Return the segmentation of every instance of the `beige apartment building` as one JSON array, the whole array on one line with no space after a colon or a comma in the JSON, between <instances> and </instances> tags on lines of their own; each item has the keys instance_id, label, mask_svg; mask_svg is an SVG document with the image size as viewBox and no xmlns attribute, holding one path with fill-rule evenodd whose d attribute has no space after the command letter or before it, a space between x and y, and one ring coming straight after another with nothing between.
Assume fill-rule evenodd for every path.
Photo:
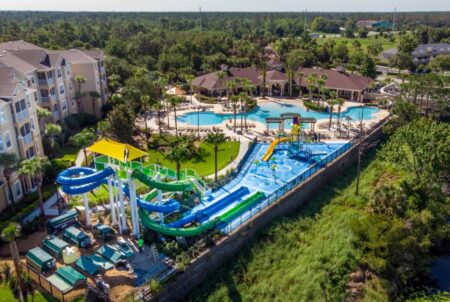
<instances>
[{"instance_id":1,"label":"beige apartment building","mask_svg":"<svg viewBox=\"0 0 450 302\"><path fill-rule=\"evenodd\" d=\"M28 87L26 83L19 78L18 73L14 68L0 65L0 152L14 153L21 159L27 159L36 156L43 156L43 151L42 142L36 112L36 89ZM12 175L11 180L11 193L8 189L6 179L3 178L3 171L0 166L0 212L13 202L17 203L22 199L25 194L35 190L35 185L29 177L19 177L17 172Z\"/></svg>"},{"instance_id":2,"label":"beige apartment building","mask_svg":"<svg viewBox=\"0 0 450 302\"><path fill-rule=\"evenodd\" d=\"M102 107L108 100L107 79L104 60L104 53L100 50L47 50L26 41L13 41L0 43L0 152L11 152L17 154L21 159L30 158L36 155L43 155L40 124L36 114L37 106L47 108L52 114L50 119L43 121L63 125L65 117L71 114L81 112L101 117ZM12 197L6 188L6 182L0 167L0 212L4 210L12 201L19 202L25 194L35 189L33 183L28 178L19 178L16 172L12 179ZM75 92L78 87L76 80L77 76L82 76L86 81L81 85L82 97L79 107L75 99Z\"/></svg>"}]
</instances>

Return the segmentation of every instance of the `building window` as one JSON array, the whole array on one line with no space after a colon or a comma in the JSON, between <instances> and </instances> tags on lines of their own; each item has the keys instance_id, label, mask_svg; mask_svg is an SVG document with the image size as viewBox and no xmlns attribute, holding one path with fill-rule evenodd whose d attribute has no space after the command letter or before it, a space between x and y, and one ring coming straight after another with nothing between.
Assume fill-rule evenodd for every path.
<instances>
[{"instance_id":1,"label":"building window","mask_svg":"<svg viewBox=\"0 0 450 302\"><path fill-rule=\"evenodd\" d=\"M57 77L60 78L62 77L62 73L60 68L58 68L57 71Z\"/></svg>"},{"instance_id":2,"label":"building window","mask_svg":"<svg viewBox=\"0 0 450 302\"><path fill-rule=\"evenodd\" d=\"M59 87L60 94L63 95L64 95L65 92L64 87L65 86L61 85Z\"/></svg>"},{"instance_id":3,"label":"building window","mask_svg":"<svg viewBox=\"0 0 450 302\"><path fill-rule=\"evenodd\" d=\"M34 92L34 97L36 103L38 101L38 97L37 92Z\"/></svg>"},{"instance_id":4,"label":"building window","mask_svg":"<svg viewBox=\"0 0 450 302\"><path fill-rule=\"evenodd\" d=\"M47 75L48 79L52 79L52 72L50 71L46 73L48 74Z\"/></svg>"},{"instance_id":5,"label":"building window","mask_svg":"<svg viewBox=\"0 0 450 302\"><path fill-rule=\"evenodd\" d=\"M10 136L9 132L6 132L5 135L5 140L6 148L9 149L11 148L12 144L10 137Z\"/></svg>"},{"instance_id":6,"label":"building window","mask_svg":"<svg viewBox=\"0 0 450 302\"><path fill-rule=\"evenodd\" d=\"M69 86L69 90L72 91L72 84L70 82Z\"/></svg>"},{"instance_id":7,"label":"building window","mask_svg":"<svg viewBox=\"0 0 450 302\"><path fill-rule=\"evenodd\" d=\"M104 61L100 61L100 64L103 68L104 64Z\"/></svg>"},{"instance_id":8,"label":"building window","mask_svg":"<svg viewBox=\"0 0 450 302\"><path fill-rule=\"evenodd\" d=\"M67 103L64 99L62 102L62 110L65 111L67 110Z\"/></svg>"},{"instance_id":9,"label":"building window","mask_svg":"<svg viewBox=\"0 0 450 302\"><path fill-rule=\"evenodd\" d=\"M4 151L3 138L0 134L0 152L3 152Z\"/></svg>"},{"instance_id":10,"label":"building window","mask_svg":"<svg viewBox=\"0 0 450 302\"><path fill-rule=\"evenodd\" d=\"M46 74L42 72L43 73L38 73L37 76L38 74L38 79L41 80L46 80Z\"/></svg>"},{"instance_id":11,"label":"building window","mask_svg":"<svg viewBox=\"0 0 450 302\"><path fill-rule=\"evenodd\" d=\"M15 103L15 107L16 113L20 113L21 111L26 110L27 106L24 99L20 100L20 101Z\"/></svg>"},{"instance_id":12,"label":"building window","mask_svg":"<svg viewBox=\"0 0 450 302\"><path fill-rule=\"evenodd\" d=\"M40 89L41 95L41 97L48 97L48 90L46 90L42 89L41 91Z\"/></svg>"},{"instance_id":13,"label":"building window","mask_svg":"<svg viewBox=\"0 0 450 302\"><path fill-rule=\"evenodd\" d=\"M7 122L7 116L4 109L2 109L4 108L0 109L0 120L1 124L6 124Z\"/></svg>"},{"instance_id":14,"label":"building window","mask_svg":"<svg viewBox=\"0 0 450 302\"><path fill-rule=\"evenodd\" d=\"M33 75L31 78L32 85L33 84L35 84L35 79Z\"/></svg>"},{"instance_id":15,"label":"building window","mask_svg":"<svg viewBox=\"0 0 450 302\"><path fill-rule=\"evenodd\" d=\"M31 87L31 81L29 80L27 80L27 86L30 87Z\"/></svg>"},{"instance_id":16,"label":"building window","mask_svg":"<svg viewBox=\"0 0 450 302\"><path fill-rule=\"evenodd\" d=\"M19 181L15 183L15 194L17 199L20 199L22 196L22 192L21 185L20 181Z\"/></svg>"},{"instance_id":17,"label":"building window","mask_svg":"<svg viewBox=\"0 0 450 302\"><path fill-rule=\"evenodd\" d=\"M35 155L35 151L33 147L31 147L26 150L26 155L27 159L33 158Z\"/></svg>"},{"instance_id":18,"label":"building window","mask_svg":"<svg viewBox=\"0 0 450 302\"><path fill-rule=\"evenodd\" d=\"M58 113L58 109L56 104L54 104L53 107L53 111L54 113Z\"/></svg>"},{"instance_id":19,"label":"building window","mask_svg":"<svg viewBox=\"0 0 450 302\"><path fill-rule=\"evenodd\" d=\"M24 137L32 132L31 131L30 125L31 124L27 123L20 128L20 133L22 137Z\"/></svg>"},{"instance_id":20,"label":"building window","mask_svg":"<svg viewBox=\"0 0 450 302\"><path fill-rule=\"evenodd\" d=\"M50 95L53 96L55 95L55 89L53 86L50 90Z\"/></svg>"},{"instance_id":21,"label":"building window","mask_svg":"<svg viewBox=\"0 0 450 302\"><path fill-rule=\"evenodd\" d=\"M31 127L32 130L35 130L34 120L33 117L30 117Z\"/></svg>"}]
</instances>

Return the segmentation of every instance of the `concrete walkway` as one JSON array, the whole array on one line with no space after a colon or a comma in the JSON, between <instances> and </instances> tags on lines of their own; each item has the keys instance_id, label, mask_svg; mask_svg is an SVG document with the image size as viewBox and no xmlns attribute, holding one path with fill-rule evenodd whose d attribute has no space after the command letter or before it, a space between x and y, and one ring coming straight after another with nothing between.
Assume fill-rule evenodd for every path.
<instances>
[{"instance_id":1,"label":"concrete walkway","mask_svg":"<svg viewBox=\"0 0 450 302\"><path fill-rule=\"evenodd\" d=\"M246 153L249 148L250 144L250 142L248 141L242 141L244 142L240 142L239 152L236 158L225 167L222 169L218 171L218 176L223 175L225 175L227 171L229 171L231 169L235 169L239 163ZM207 176L208 178L213 179L214 179L214 173L211 175Z\"/></svg>"}]
</instances>

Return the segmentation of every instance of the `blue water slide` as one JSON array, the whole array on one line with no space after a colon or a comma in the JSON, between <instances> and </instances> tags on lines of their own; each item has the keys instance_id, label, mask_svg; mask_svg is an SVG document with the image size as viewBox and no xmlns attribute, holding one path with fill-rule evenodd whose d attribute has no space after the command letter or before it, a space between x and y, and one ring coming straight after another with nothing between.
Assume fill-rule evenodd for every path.
<instances>
[{"instance_id":1,"label":"blue water slide","mask_svg":"<svg viewBox=\"0 0 450 302\"><path fill-rule=\"evenodd\" d=\"M179 228L183 226L196 220L202 222L209 220L210 216L211 216L220 211L230 204L246 195L250 193L249 189L246 187L240 187L239 189L229 194L213 204L195 213L190 214L178 220L166 225L169 227Z\"/></svg>"},{"instance_id":2,"label":"blue water slide","mask_svg":"<svg viewBox=\"0 0 450 302\"><path fill-rule=\"evenodd\" d=\"M82 194L89 192L98 187L102 184L106 183L106 178L114 173L113 169L109 167L101 171L97 172L93 169L84 167L73 167L65 170L59 174L56 179L58 183L62 185L61 190L67 194L73 195Z\"/></svg>"},{"instance_id":3,"label":"blue water slide","mask_svg":"<svg viewBox=\"0 0 450 302\"><path fill-rule=\"evenodd\" d=\"M167 201L163 204L156 204L149 201L147 201L137 196L136 199L138 206L143 208L148 211L152 212L156 212L166 214L173 212L179 209L180 205L180 203L174 199L171 199ZM129 189L127 185L124 185L122 189L125 195L129 198L130 198L130 194Z\"/></svg>"}]
</instances>

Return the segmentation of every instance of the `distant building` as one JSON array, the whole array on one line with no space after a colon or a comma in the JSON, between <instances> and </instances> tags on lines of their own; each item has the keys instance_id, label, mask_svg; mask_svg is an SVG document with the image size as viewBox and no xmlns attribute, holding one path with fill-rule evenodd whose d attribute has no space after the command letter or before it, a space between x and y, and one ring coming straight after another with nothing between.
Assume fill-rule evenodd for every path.
<instances>
[{"instance_id":1,"label":"distant building","mask_svg":"<svg viewBox=\"0 0 450 302\"><path fill-rule=\"evenodd\" d=\"M434 58L439 55L441 55L450 54L450 44L446 43L437 43L433 44L422 44L420 45L412 52L413 60L416 65L423 64L427 64Z\"/></svg>"},{"instance_id":2,"label":"distant building","mask_svg":"<svg viewBox=\"0 0 450 302\"><path fill-rule=\"evenodd\" d=\"M395 57L398 52L397 48L391 48L381 52L378 57L379 61L384 64L389 64L391 59L392 60Z\"/></svg>"},{"instance_id":3,"label":"distant building","mask_svg":"<svg viewBox=\"0 0 450 302\"><path fill-rule=\"evenodd\" d=\"M368 91L369 84L374 81L370 78L360 75L347 73L342 69L338 70L309 68L300 68L294 77L295 82L304 90L307 90L307 84L306 80L309 75L316 74L318 79L323 75L326 75L327 79L325 83L325 88L336 91L338 96L349 100L362 102L364 100L365 96ZM302 78L299 77L300 72L304 72Z\"/></svg>"},{"instance_id":4,"label":"distant building","mask_svg":"<svg viewBox=\"0 0 450 302\"><path fill-rule=\"evenodd\" d=\"M368 29L383 29L392 28L392 23L384 20L360 20L356 22L357 27L364 27Z\"/></svg>"}]
</instances>

